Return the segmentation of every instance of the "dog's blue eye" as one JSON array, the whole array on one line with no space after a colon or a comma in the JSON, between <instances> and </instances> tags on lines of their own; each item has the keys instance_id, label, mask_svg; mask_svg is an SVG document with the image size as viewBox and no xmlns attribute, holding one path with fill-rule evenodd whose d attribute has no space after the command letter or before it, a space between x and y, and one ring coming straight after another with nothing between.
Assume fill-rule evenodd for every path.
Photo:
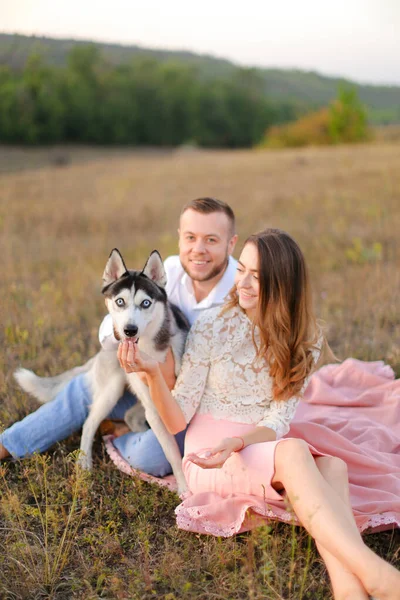
<instances>
[{"instance_id":1,"label":"dog's blue eye","mask_svg":"<svg viewBox=\"0 0 400 600\"><path fill-rule=\"evenodd\" d=\"M117 306L121 307L125 306L125 302L122 298L118 298L116 301Z\"/></svg>"},{"instance_id":2,"label":"dog's blue eye","mask_svg":"<svg viewBox=\"0 0 400 600\"><path fill-rule=\"evenodd\" d=\"M151 306L151 302L147 299L146 299L142 301L141 306L142 308L146 309L150 307Z\"/></svg>"}]
</instances>

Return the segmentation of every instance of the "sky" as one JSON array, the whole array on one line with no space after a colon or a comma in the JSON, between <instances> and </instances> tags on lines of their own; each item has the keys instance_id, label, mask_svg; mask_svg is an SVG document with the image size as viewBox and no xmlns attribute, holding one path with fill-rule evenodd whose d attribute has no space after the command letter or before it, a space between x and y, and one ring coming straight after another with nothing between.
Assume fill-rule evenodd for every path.
<instances>
[{"instance_id":1,"label":"sky","mask_svg":"<svg viewBox=\"0 0 400 600\"><path fill-rule=\"evenodd\" d=\"M328 2L321 0L247 0L239 3L234 0L140 0L69 0L62 2L51 0L0 0L0 32L66 38L83 39L173 50L187 50L228 59L240 65L264 67L293 68L316 71L326 75L341 76L364 83L400 84L400 0L336 0Z\"/></svg>"}]
</instances>

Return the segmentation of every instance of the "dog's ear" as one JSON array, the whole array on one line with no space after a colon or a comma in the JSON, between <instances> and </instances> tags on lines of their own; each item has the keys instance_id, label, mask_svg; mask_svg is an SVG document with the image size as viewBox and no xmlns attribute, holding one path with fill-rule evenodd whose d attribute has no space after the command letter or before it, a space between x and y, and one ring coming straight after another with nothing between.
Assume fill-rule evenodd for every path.
<instances>
[{"instance_id":1,"label":"dog's ear","mask_svg":"<svg viewBox=\"0 0 400 600\"><path fill-rule=\"evenodd\" d=\"M150 255L146 263L142 273L161 287L165 287L167 282L167 278L162 259L160 255L156 249Z\"/></svg>"},{"instance_id":2,"label":"dog's ear","mask_svg":"<svg viewBox=\"0 0 400 600\"><path fill-rule=\"evenodd\" d=\"M112 251L107 262L103 275L103 286L104 288L108 286L117 280L123 275L128 272L123 259L118 249L114 248Z\"/></svg>"}]
</instances>

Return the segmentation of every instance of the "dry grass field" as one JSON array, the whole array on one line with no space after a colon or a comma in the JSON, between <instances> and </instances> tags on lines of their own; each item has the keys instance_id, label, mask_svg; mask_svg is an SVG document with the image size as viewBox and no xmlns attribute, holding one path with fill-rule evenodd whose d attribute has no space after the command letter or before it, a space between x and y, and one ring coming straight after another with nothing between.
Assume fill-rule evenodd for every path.
<instances>
[{"instance_id":1,"label":"dry grass field","mask_svg":"<svg viewBox=\"0 0 400 600\"><path fill-rule=\"evenodd\" d=\"M176 252L176 228L181 205L194 197L209 195L228 201L236 211L241 239L265 226L277 226L290 232L303 248L311 270L317 315L326 321L329 341L339 358L351 356L366 360L385 359L400 377L400 146L390 142L361 146L279 151L194 151L99 153L94 161L55 166L34 158L34 150L18 164L18 152L13 149L13 172L8 173L10 153L0 150L1 355L0 392L0 423L4 428L36 408L36 402L17 389L11 374L20 364L44 374L53 374L79 364L98 350L97 329L105 310L100 292L101 277L110 249L118 246L130 267L140 267L151 249L158 248L163 257ZM330 595L326 573L311 542L301 529L277 523L228 540L190 534L175 529L173 509L178 499L172 493L132 480L113 468L98 439L95 450L95 469L92 477L83 478L75 472L73 451L79 447L78 433L42 456L0 467L0 598L217 599L329 599ZM399 564L399 532L387 532L366 537L368 543L391 562ZM15 171L31 164L38 168Z\"/></svg>"}]
</instances>

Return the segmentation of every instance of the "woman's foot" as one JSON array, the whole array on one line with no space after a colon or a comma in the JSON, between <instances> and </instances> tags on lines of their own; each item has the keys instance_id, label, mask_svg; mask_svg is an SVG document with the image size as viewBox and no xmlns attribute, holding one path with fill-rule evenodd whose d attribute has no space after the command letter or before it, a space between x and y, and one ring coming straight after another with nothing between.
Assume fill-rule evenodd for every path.
<instances>
[{"instance_id":1,"label":"woman's foot","mask_svg":"<svg viewBox=\"0 0 400 600\"><path fill-rule=\"evenodd\" d=\"M131 431L128 426L125 422L121 421L104 420L100 425L100 432L102 436L107 435L112 435L115 437L119 437Z\"/></svg>"},{"instance_id":2,"label":"woman's foot","mask_svg":"<svg viewBox=\"0 0 400 600\"><path fill-rule=\"evenodd\" d=\"M355 589L355 590L350 589L348 590L342 594L338 595L333 595L334 600L369 600L370 596L364 591L359 589Z\"/></svg>"},{"instance_id":3,"label":"woman's foot","mask_svg":"<svg viewBox=\"0 0 400 600\"><path fill-rule=\"evenodd\" d=\"M114 436L117 437L119 437L128 433L131 431L127 424L123 422L119 422L115 424Z\"/></svg>"},{"instance_id":4,"label":"woman's foot","mask_svg":"<svg viewBox=\"0 0 400 600\"><path fill-rule=\"evenodd\" d=\"M366 587L371 597L377 600L399 600L400 580L400 571L382 559L377 557L380 563L374 573L370 573L365 580Z\"/></svg>"},{"instance_id":5,"label":"woman's foot","mask_svg":"<svg viewBox=\"0 0 400 600\"><path fill-rule=\"evenodd\" d=\"M355 575L344 569L342 572L335 580L331 579L334 600L369 600L369 596L362 585L359 579Z\"/></svg>"},{"instance_id":6,"label":"woman's foot","mask_svg":"<svg viewBox=\"0 0 400 600\"><path fill-rule=\"evenodd\" d=\"M0 460L2 460L10 456L10 454L6 448L2 445L0 443Z\"/></svg>"},{"instance_id":7,"label":"woman's foot","mask_svg":"<svg viewBox=\"0 0 400 600\"><path fill-rule=\"evenodd\" d=\"M333 593L334 600L369 600L369 597L366 591L362 589L362 585L361 587L357 587L353 589L351 588L344 590L338 594Z\"/></svg>"}]
</instances>

